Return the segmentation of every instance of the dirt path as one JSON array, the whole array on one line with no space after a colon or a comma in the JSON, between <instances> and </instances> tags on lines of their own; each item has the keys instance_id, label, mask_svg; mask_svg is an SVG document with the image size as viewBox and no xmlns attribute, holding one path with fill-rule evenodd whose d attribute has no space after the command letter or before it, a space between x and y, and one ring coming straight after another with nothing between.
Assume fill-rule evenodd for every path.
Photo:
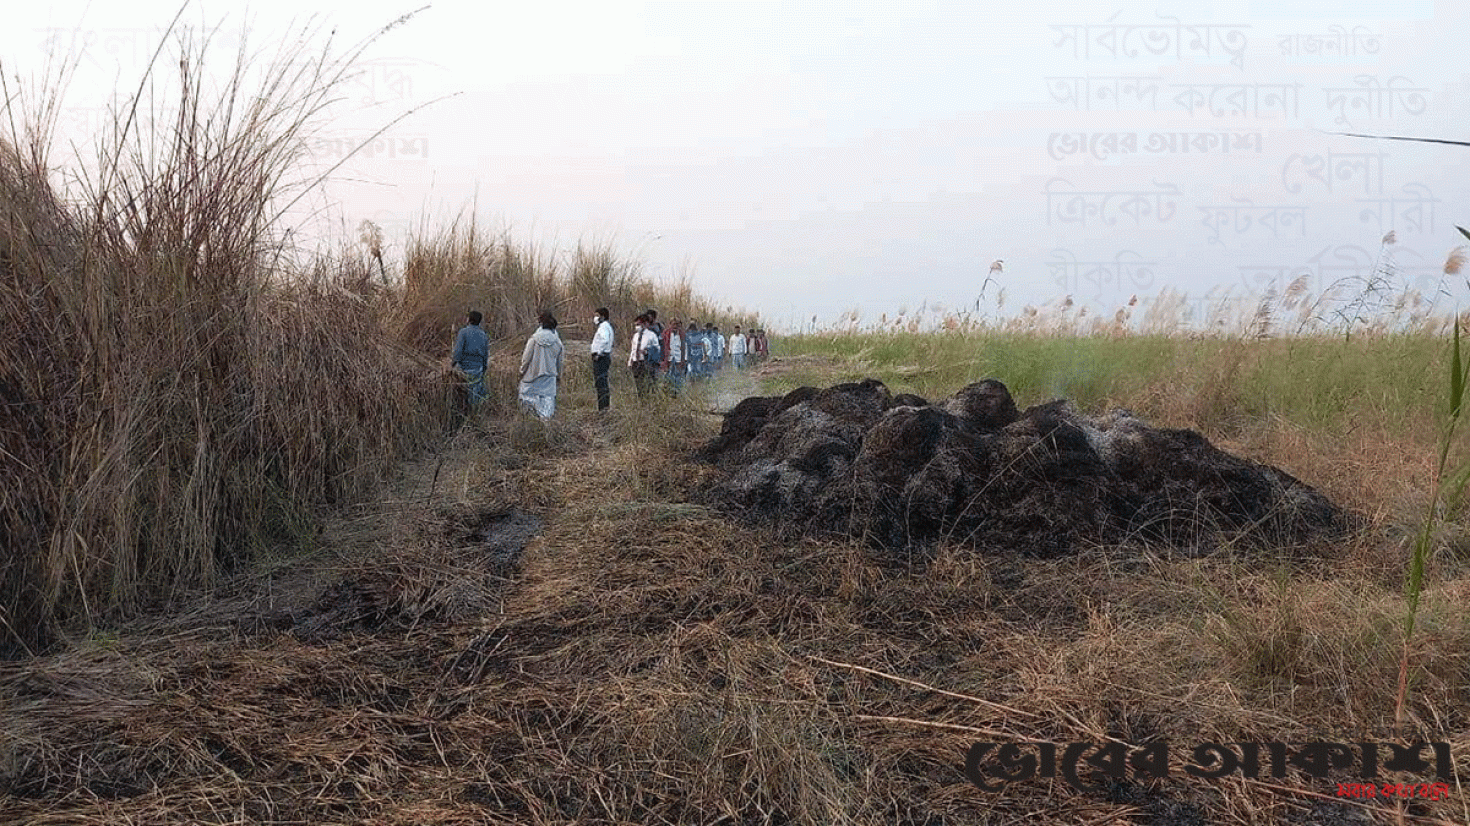
<instances>
[{"instance_id":1,"label":"dirt path","mask_svg":"<svg viewBox=\"0 0 1470 826\"><path fill-rule=\"evenodd\" d=\"M751 370L737 371L727 365L716 377L709 390L713 404L713 410L720 414L726 413L742 400L750 396L761 395L765 392L759 371Z\"/></svg>"}]
</instances>

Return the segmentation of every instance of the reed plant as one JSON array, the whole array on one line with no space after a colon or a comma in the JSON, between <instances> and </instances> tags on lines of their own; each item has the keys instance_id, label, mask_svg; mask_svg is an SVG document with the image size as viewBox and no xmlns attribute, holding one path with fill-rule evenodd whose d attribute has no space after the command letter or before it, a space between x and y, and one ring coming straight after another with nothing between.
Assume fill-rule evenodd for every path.
<instances>
[{"instance_id":1,"label":"reed plant","mask_svg":"<svg viewBox=\"0 0 1470 826\"><path fill-rule=\"evenodd\" d=\"M627 316L645 305L717 319L715 309L688 290L652 283L610 243L584 245L567 255L484 228L473 216L411 239L400 273L387 272L380 233L361 227L362 245L304 252L290 243L282 215L323 177L303 169L304 147L372 38L345 51L307 26L273 55L225 54L222 83L208 38L171 28L132 94L121 99L91 158L60 172L51 161L59 88L3 89L0 124L0 403L0 657L32 655L56 643L68 629L86 628L209 586L266 550L275 555L311 545L316 513L366 497L386 472L440 438L455 422L457 384L446 368L454 333L469 309L482 309L493 337L522 341L540 308L579 318L604 304Z\"/></svg>"},{"instance_id":2,"label":"reed plant","mask_svg":"<svg viewBox=\"0 0 1470 826\"><path fill-rule=\"evenodd\" d=\"M1405 578L1406 608L1394 724L1404 726L1411 702L1410 692L1413 680L1413 644L1426 582L1426 568L1437 544L1449 502L1462 499L1470 478L1470 462L1460 460L1458 468L1452 458L1470 376L1470 364L1462 350L1461 321L1456 318L1449 350L1449 370L1445 385L1446 401L1430 491L1426 501L1421 525L1413 540ZM1459 248L1452 252L1445 265L1446 275L1458 275L1465 260L1464 248ZM1470 239L1470 230L1455 227L1466 239Z\"/></svg>"},{"instance_id":3,"label":"reed plant","mask_svg":"<svg viewBox=\"0 0 1470 826\"><path fill-rule=\"evenodd\" d=\"M206 586L257 545L297 540L303 509L360 496L382 470L384 458L411 449L436 430L444 417L443 387L425 379L426 358L388 343L383 329L335 274L298 264L286 246L276 218L301 187L294 177L301 145L361 48L338 55L330 41L317 51L305 29L291 47L263 62L242 49L218 90L208 78L208 39L173 30L173 52L165 39L134 96L122 101L91 159L63 187L51 170L47 93L6 89L0 145L0 322L8 332L0 349L4 451L0 458L0 519L7 547L0 563L0 648L12 653L42 649L66 624L126 613L189 588Z\"/></svg>"}]
</instances>

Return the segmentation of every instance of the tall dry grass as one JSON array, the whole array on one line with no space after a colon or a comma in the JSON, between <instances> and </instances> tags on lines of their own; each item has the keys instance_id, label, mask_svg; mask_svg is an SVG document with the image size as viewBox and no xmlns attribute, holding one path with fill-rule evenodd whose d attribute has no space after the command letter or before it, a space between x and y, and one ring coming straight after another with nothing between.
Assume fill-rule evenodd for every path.
<instances>
[{"instance_id":1,"label":"tall dry grass","mask_svg":"<svg viewBox=\"0 0 1470 826\"><path fill-rule=\"evenodd\" d=\"M692 274L688 270L669 282L657 282L645 272L641 262L621 252L613 240L583 241L570 250L555 250L515 239L508 230L485 227L472 216L463 217L441 232L408 238L403 265L404 285L388 313L390 327L397 338L427 351L441 347L472 308L484 314L482 325L492 339L519 341L535 329L537 313L546 308L558 316L562 337L590 339L593 333L590 317L598 307L608 307L620 340L624 340L635 316L649 308L658 309L661 321L713 322L725 329L755 321L755 314L719 306L695 291Z\"/></svg>"},{"instance_id":2,"label":"tall dry grass","mask_svg":"<svg viewBox=\"0 0 1470 826\"><path fill-rule=\"evenodd\" d=\"M390 286L379 243L366 253L348 247L306 256L288 245L280 214L320 180L302 172L302 148L368 42L339 55L330 41L317 49L315 31L304 30L269 59L227 54L223 83L212 70L207 38L172 31L134 94L116 106L111 128L97 138L95 156L63 178L50 161L58 89L4 89L0 142L0 361L0 657L35 653L52 645L67 628L116 617L217 581L221 574L261 550L309 544L316 509L362 498L394 463L429 444L454 423L455 385L445 369L454 331L470 307L484 310L493 336L531 328L537 310L613 306L624 315L676 295L707 318L715 311L691 295L650 283L609 244L579 248L567 261L544 249L481 230L472 219L412 240L398 286Z\"/></svg>"},{"instance_id":3,"label":"tall dry grass","mask_svg":"<svg viewBox=\"0 0 1470 826\"><path fill-rule=\"evenodd\" d=\"M136 95L117 107L109 133L98 137L96 154L64 189L51 169L47 95L8 89L2 117L10 132L0 139L0 324L8 331L0 355L5 450L0 456L0 517L6 548L0 569L0 651L11 654L44 648L66 623L124 613L185 588L204 586L259 544L297 541L303 508L360 496L382 469L383 459L419 445L446 421L445 387L430 380L428 359L390 344L376 317L362 312L362 298L295 268L276 226L279 209L291 197L299 147L354 56L309 51L307 38L264 64L242 52L217 92L206 69L207 42L180 33L172 54L165 44Z\"/></svg>"}]
</instances>

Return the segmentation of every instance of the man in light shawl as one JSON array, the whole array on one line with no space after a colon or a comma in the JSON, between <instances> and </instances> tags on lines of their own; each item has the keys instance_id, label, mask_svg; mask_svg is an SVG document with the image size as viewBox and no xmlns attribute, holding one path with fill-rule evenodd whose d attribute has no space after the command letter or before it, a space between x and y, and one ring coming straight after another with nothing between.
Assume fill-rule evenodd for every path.
<instances>
[{"instance_id":1,"label":"man in light shawl","mask_svg":"<svg viewBox=\"0 0 1470 826\"><path fill-rule=\"evenodd\" d=\"M542 312L538 318L540 327L528 340L523 351L521 362L521 382L519 388L519 401L543 420L551 418L554 413L558 378L562 369L564 347L556 331L557 322L550 312Z\"/></svg>"}]
</instances>

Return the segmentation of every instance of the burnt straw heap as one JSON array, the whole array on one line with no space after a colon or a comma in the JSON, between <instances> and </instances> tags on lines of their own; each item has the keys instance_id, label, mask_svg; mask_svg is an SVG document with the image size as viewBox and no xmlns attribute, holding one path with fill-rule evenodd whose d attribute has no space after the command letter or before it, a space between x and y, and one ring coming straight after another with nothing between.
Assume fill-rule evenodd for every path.
<instances>
[{"instance_id":1,"label":"burnt straw heap","mask_svg":"<svg viewBox=\"0 0 1470 826\"><path fill-rule=\"evenodd\" d=\"M992 379L976 382L935 405L911 394L892 395L882 382L869 379L820 389L805 386L780 397L747 397L726 414L721 433L697 452L726 472L709 494L718 505L765 517L801 532L858 535L893 553L918 551L944 541L990 550L1054 556L1091 544L1149 542L1202 551L1227 538L1252 544L1297 545L1347 536L1357 520L1320 493L1281 470L1226 454L1192 430L1153 428L1124 409L1093 417L1081 414L1067 401L1052 401L1019 412L1005 384Z\"/></svg>"}]
</instances>

